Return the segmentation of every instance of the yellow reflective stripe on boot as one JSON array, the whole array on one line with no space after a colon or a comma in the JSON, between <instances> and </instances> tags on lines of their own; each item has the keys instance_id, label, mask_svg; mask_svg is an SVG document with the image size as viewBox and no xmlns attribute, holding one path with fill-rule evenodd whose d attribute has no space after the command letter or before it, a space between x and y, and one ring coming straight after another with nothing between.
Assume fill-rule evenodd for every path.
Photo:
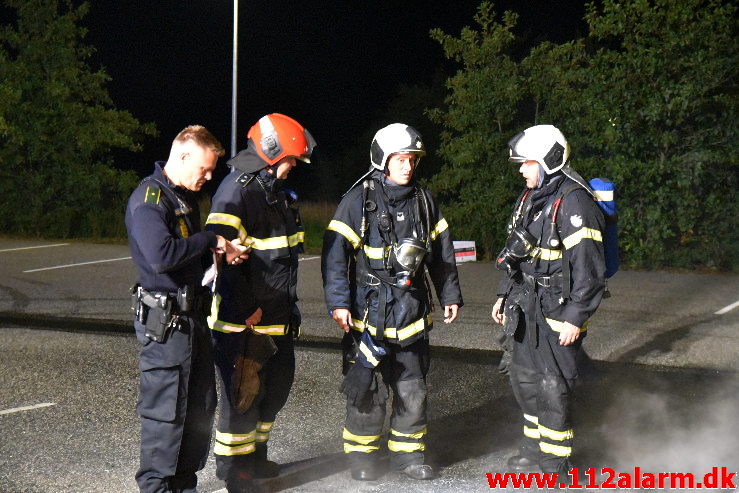
<instances>
[{"instance_id":1,"label":"yellow reflective stripe on boot","mask_svg":"<svg viewBox=\"0 0 739 493\"><path fill-rule=\"evenodd\" d=\"M558 431L550 429L545 427L540 424L538 427L539 432L542 437L557 441L562 441L574 438L574 433L572 429L567 430L563 431Z\"/></svg>"},{"instance_id":2,"label":"yellow reflective stripe on boot","mask_svg":"<svg viewBox=\"0 0 739 493\"><path fill-rule=\"evenodd\" d=\"M353 452L370 453L379 450L379 445L378 443L381 437L380 435L367 435L369 436L355 435L345 428L343 430L342 437L344 440L344 452L349 453ZM355 442L353 443L346 443L348 442Z\"/></svg>"},{"instance_id":3,"label":"yellow reflective stripe on boot","mask_svg":"<svg viewBox=\"0 0 739 493\"><path fill-rule=\"evenodd\" d=\"M546 442L539 442L540 450L544 453L561 457L569 457L572 452L572 448L568 446L564 446L551 444Z\"/></svg>"}]
</instances>

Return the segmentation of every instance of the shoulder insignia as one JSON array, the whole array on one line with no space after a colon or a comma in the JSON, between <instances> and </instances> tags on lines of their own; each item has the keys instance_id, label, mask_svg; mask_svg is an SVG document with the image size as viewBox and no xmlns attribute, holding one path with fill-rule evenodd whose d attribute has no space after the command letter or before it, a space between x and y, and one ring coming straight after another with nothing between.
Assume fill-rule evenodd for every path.
<instances>
[{"instance_id":1,"label":"shoulder insignia","mask_svg":"<svg viewBox=\"0 0 739 493\"><path fill-rule=\"evenodd\" d=\"M159 187L153 186L147 186L144 202L149 204L158 205L160 201L160 197L161 191Z\"/></svg>"},{"instance_id":2,"label":"shoulder insignia","mask_svg":"<svg viewBox=\"0 0 739 493\"><path fill-rule=\"evenodd\" d=\"M579 215L571 215L570 220L571 224L576 228L580 228L582 226L583 222L582 217Z\"/></svg>"}]
</instances>

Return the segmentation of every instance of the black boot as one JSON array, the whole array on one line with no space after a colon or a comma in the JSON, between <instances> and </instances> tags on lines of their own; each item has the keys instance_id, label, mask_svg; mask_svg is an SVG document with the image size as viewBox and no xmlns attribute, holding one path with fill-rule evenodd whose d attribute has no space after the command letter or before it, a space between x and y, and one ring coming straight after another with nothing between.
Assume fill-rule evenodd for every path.
<instances>
[{"instance_id":1,"label":"black boot","mask_svg":"<svg viewBox=\"0 0 739 493\"><path fill-rule=\"evenodd\" d=\"M225 481L227 493L263 493L263 488L258 484L257 484L252 476L246 473L237 473L230 475Z\"/></svg>"},{"instance_id":2,"label":"black boot","mask_svg":"<svg viewBox=\"0 0 739 493\"><path fill-rule=\"evenodd\" d=\"M273 461L267 459L267 443L257 443L254 455L254 461L255 478L272 478L279 475L280 465Z\"/></svg>"},{"instance_id":3,"label":"black boot","mask_svg":"<svg viewBox=\"0 0 739 493\"><path fill-rule=\"evenodd\" d=\"M407 476L415 480L430 480L435 478L436 474L434 469L432 466L425 464L414 464L406 467L401 471Z\"/></svg>"},{"instance_id":4,"label":"black boot","mask_svg":"<svg viewBox=\"0 0 739 493\"><path fill-rule=\"evenodd\" d=\"M517 471L527 471L538 468L539 466L538 460L529 458L529 457L522 455L516 455L511 457L507 460L507 464L508 468Z\"/></svg>"}]
</instances>

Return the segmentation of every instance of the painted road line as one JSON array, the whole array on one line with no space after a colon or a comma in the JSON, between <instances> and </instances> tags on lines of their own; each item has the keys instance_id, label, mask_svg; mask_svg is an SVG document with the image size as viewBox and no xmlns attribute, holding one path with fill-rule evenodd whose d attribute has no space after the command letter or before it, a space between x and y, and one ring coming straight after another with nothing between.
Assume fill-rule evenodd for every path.
<instances>
[{"instance_id":1,"label":"painted road line","mask_svg":"<svg viewBox=\"0 0 739 493\"><path fill-rule=\"evenodd\" d=\"M41 408L52 406L56 405L56 403L42 403L34 405L13 408L4 410L0 410L0 415L9 414L13 413Z\"/></svg>"},{"instance_id":2,"label":"painted road line","mask_svg":"<svg viewBox=\"0 0 739 493\"><path fill-rule=\"evenodd\" d=\"M721 315L726 313L732 310L738 306L739 306L739 301L737 301L715 312L716 315Z\"/></svg>"},{"instance_id":3,"label":"painted road line","mask_svg":"<svg viewBox=\"0 0 739 493\"><path fill-rule=\"evenodd\" d=\"M312 256L314 257L309 257L299 258L299 261L310 260L320 259L322 257L318 256Z\"/></svg>"},{"instance_id":4,"label":"painted road line","mask_svg":"<svg viewBox=\"0 0 739 493\"><path fill-rule=\"evenodd\" d=\"M0 249L0 253L5 252L11 252L16 251L33 249L42 248L56 247L61 246L66 246L70 244L68 243L61 243L57 244L53 244L43 245L24 247L12 248L4 249Z\"/></svg>"},{"instance_id":5,"label":"painted road line","mask_svg":"<svg viewBox=\"0 0 739 493\"><path fill-rule=\"evenodd\" d=\"M125 257L110 259L99 260L93 261L85 262L70 264L41 268L28 270L23 271L23 273L30 273L58 269L87 265L94 264L126 260L133 258L129 256Z\"/></svg>"}]
</instances>

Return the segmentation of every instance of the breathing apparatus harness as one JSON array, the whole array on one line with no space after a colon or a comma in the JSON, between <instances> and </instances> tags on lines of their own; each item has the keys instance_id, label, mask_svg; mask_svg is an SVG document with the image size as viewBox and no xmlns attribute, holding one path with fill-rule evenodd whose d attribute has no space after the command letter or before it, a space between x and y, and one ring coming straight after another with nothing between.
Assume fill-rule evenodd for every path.
<instances>
[{"instance_id":1,"label":"breathing apparatus harness","mask_svg":"<svg viewBox=\"0 0 739 493\"><path fill-rule=\"evenodd\" d=\"M417 229L413 229L414 237L397 239L393 219L389 213L388 198L381 179L366 178L363 182L362 196L363 210L360 228L360 239L357 256L357 281L367 286L376 286L378 290L378 309L376 339L381 341L384 337L386 313L386 305L388 290L395 288L405 291L412 287L413 279L425 260L432 255L430 210L428 197L421 187L415 186L415 216L420 222L420 238L417 237ZM369 227L369 214L375 214L379 232L384 244L388 246L382 248L383 271L377 270L371 266L364 247ZM366 325L369 311L369 296L366 303L363 321ZM425 272L423 276L429 298L429 306L431 306L430 291Z\"/></svg>"}]
</instances>

